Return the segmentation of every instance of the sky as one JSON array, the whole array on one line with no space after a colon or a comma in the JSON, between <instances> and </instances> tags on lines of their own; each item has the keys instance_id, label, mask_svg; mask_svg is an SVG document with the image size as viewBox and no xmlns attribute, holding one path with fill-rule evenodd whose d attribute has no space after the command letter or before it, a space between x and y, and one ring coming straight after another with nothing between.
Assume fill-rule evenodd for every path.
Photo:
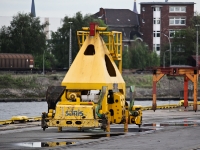
<instances>
[{"instance_id":1,"label":"sky","mask_svg":"<svg viewBox=\"0 0 200 150\"><path fill-rule=\"evenodd\" d=\"M35 3L36 17L46 17L65 18L63 17L67 15L67 16L72 17L76 14L75 13L80 11L83 15L88 14L93 14L99 11L99 8L107 8L124 9L128 9L133 10L133 6L134 0L35 0ZM31 6L32 0L0 0L0 17L3 16L13 16L17 15L18 12L25 13L29 13L31 10ZM194 7L194 11L196 11L200 12L200 1L198 0L168 0L168 2L192 2L196 3ZM165 2L165 0L136 0L137 4L137 9L140 14L140 7L139 3L142 2Z\"/></svg>"}]
</instances>

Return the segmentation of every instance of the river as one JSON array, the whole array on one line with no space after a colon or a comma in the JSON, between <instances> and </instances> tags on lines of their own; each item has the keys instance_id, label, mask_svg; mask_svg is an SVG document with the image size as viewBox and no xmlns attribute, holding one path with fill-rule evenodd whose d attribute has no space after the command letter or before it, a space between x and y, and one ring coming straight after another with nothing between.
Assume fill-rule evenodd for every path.
<instances>
[{"instance_id":1,"label":"river","mask_svg":"<svg viewBox=\"0 0 200 150\"><path fill-rule=\"evenodd\" d=\"M1 102L0 105L0 120L7 120L11 119L12 116L25 116L30 117L41 116L42 112L47 112L47 103L45 102L5 102L7 103ZM135 101L135 105L150 106L152 105L152 101ZM172 101L174 100L166 101L158 101L157 99L157 105L172 104L178 104L178 101Z\"/></svg>"}]
</instances>

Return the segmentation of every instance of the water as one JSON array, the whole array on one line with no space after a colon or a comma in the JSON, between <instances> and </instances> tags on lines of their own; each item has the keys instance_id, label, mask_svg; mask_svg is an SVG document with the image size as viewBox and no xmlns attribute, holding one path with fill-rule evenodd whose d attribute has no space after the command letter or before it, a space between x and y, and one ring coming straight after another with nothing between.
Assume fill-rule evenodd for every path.
<instances>
[{"instance_id":1,"label":"water","mask_svg":"<svg viewBox=\"0 0 200 150\"><path fill-rule=\"evenodd\" d=\"M6 103L0 103L0 120L4 120L11 119L12 116L25 116L30 117L41 116L42 112L47 112L48 106L47 107L47 102L10 102Z\"/></svg>"},{"instance_id":2,"label":"water","mask_svg":"<svg viewBox=\"0 0 200 150\"><path fill-rule=\"evenodd\" d=\"M42 112L47 112L48 107L46 102L9 102L7 103L0 103L0 120L6 120L11 119L12 116L25 116L30 117L41 116ZM135 105L150 106L152 105L152 101L135 101ZM157 106L171 103L169 104L178 104L178 101L157 101Z\"/></svg>"}]
</instances>

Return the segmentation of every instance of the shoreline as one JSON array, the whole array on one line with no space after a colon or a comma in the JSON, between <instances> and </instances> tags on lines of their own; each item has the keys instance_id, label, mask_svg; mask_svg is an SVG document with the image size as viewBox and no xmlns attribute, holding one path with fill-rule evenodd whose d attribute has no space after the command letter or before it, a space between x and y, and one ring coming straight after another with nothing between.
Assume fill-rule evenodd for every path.
<instances>
[{"instance_id":1,"label":"shoreline","mask_svg":"<svg viewBox=\"0 0 200 150\"><path fill-rule=\"evenodd\" d=\"M44 98L0 98L0 102L43 102L47 100Z\"/></svg>"},{"instance_id":2,"label":"shoreline","mask_svg":"<svg viewBox=\"0 0 200 150\"><path fill-rule=\"evenodd\" d=\"M3 102L46 102L46 99L44 98L0 98L0 103ZM157 101L166 101L170 100L177 101L184 100L184 98L176 97L157 97ZM138 101L151 101L153 100L152 97L137 97L133 100ZM189 97L188 100L189 101L193 101L193 98ZM198 97L198 101L200 101L200 97ZM128 99L126 99L126 101L131 101Z\"/></svg>"},{"instance_id":3,"label":"shoreline","mask_svg":"<svg viewBox=\"0 0 200 150\"><path fill-rule=\"evenodd\" d=\"M46 102L46 99L44 98L0 98L0 102ZM176 101L183 100L178 97L158 97L157 100L160 101L166 101L171 100ZM144 98L140 97L138 97L133 100L138 101L152 101L152 97L142 97ZM193 99L188 98L188 101L193 101ZM129 99L125 99L128 101L129 101Z\"/></svg>"}]
</instances>

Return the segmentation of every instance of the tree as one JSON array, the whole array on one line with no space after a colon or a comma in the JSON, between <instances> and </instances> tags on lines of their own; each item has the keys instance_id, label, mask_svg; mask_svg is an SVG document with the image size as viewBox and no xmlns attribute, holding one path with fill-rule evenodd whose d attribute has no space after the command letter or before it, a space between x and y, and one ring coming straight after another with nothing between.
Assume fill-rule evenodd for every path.
<instances>
[{"instance_id":1,"label":"tree","mask_svg":"<svg viewBox=\"0 0 200 150\"><path fill-rule=\"evenodd\" d=\"M130 69L131 67L131 60L130 51L127 49L129 48L125 49L124 48L122 55L122 68L125 69Z\"/></svg>"},{"instance_id":2,"label":"tree","mask_svg":"<svg viewBox=\"0 0 200 150\"><path fill-rule=\"evenodd\" d=\"M176 31L172 40L172 46L171 50L172 54L172 65L187 65L187 60L189 56L197 54L196 53L196 29L197 31L196 25L199 24L200 24L200 16L198 12L197 13L196 11L194 16L190 21L190 25L189 27L185 29L179 30ZM169 49L169 46L167 46L166 49ZM169 59L166 60L169 61ZM167 56L166 58L168 58Z\"/></svg>"},{"instance_id":3,"label":"tree","mask_svg":"<svg viewBox=\"0 0 200 150\"><path fill-rule=\"evenodd\" d=\"M80 12L77 12L74 17L71 18L67 16L63 19L63 26L56 31L58 32L52 32L52 39L50 45L51 43L51 50L54 55L55 56L57 61L56 66L60 68L68 67L69 57L69 36L70 24L67 22L72 22L71 26L72 32L72 55L73 61L79 50L78 44L76 36L76 32L82 30L82 27L88 27L91 21L92 22L96 22L100 25L98 26L105 26L105 25L102 20L94 19L91 15L87 15L83 16Z\"/></svg>"},{"instance_id":4,"label":"tree","mask_svg":"<svg viewBox=\"0 0 200 150\"><path fill-rule=\"evenodd\" d=\"M144 42L140 42L137 40L136 40L133 45L133 46L130 47L131 64L130 68L141 69L146 69L146 68L159 66L159 58L155 52L153 50L152 52L148 50L145 43Z\"/></svg>"},{"instance_id":5,"label":"tree","mask_svg":"<svg viewBox=\"0 0 200 150\"><path fill-rule=\"evenodd\" d=\"M46 23L41 25L40 22L39 18L35 18L30 15L32 14L28 14L18 13L18 15L13 17L13 20L11 21L11 25L7 27L3 26L0 33L1 45L1 52L6 53L30 53L34 55L42 54L43 53L42 49L46 49L46 36L44 32L44 28L49 24Z\"/></svg>"},{"instance_id":6,"label":"tree","mask_svg":"<svg viewBox=\"0 0 200 150\"><path fill-rule=\"evenodd\" d=\"M42 69L43 67L43 60L44 62L45 71L46 69L50 69L50 70L54 68L55 68L55 64L56 64L54 56L47 51L45 52L44 50L44 54L40 55L37 56L39 57L35 57L35 68L37 68Z\"/></svg>"},{"instance_id":7,"label":"tree","mask_svg":"<svg viewBox=\"0 0 200 150\"><path fill-rule=\"evenodd\" d=\"M28 53L33 55L35 60L35 65L40 68L42 68L43 67L36 62L40 62L39 61L43 54L47 49L46 40L46 33L44 33L44 29L48 24L47 22L43 24L41 24L39 19L38 17L34 17L30 14L19 13L15 16L13 16L13 19L9 27L3 26L0 30L0 52L3 53L20 53L24 54Z\"/></svg>"},{"instance_id":8,"label":"tree","mask_svg":"<svg viewBox=\"0 0 200 150\"><path fill-rule=\"evenodd\" d=\"M196 40L195 31L194 29L189 27L187 29L175 32L175 35L173 40L172 53L172 64L175 65L187 65L187 61L188 57L195 54L195 42Z\"/></svg>"}]
</instances>

